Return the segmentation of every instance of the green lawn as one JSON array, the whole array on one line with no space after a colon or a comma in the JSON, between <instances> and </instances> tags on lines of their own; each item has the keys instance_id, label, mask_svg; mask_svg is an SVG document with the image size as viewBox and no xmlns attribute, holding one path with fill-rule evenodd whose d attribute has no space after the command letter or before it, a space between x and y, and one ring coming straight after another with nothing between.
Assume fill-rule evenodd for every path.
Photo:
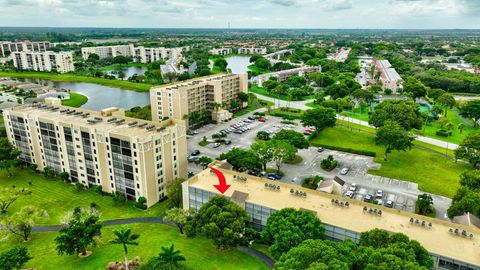
<instances>
[{"instance_id":1,"label":"green lawn","mask_svg":"<svg viewBox=\"0 0 480 270\"><path fill-rule=\"evenodd\" d=\"M217 250L212 241L204 238L188 238L179 234L176 228L160 224L131 224L122 226L131 228L134 233L140 233L139 246L128 246L129 258L137 256L144 262L161 252L161 246L169 246L174 243L176 249L180 250L186 259L185 265L190 269L207 270L235 270L239 269L252 270L265 270L269 267L259 260L235 249L224 251ZM39 270L50 269L60 269L64 270L75 269L106 269L107 264L112 261L123 261L123 247L119 245L113 245L108 242L114 238L112 230L120 228L120 226L110 226L102 228L102 235L96 247L88 249L93 251L92 255L81 260L77 255L67 256L60 256L56 254L54 239L57 235L57 232L32 233L30 242L23 243L28 249L33 259L27 263L26 268L33 267ZM21 242L17 238L6 241L0 242L0 250L6 250Z\"/></svg>"},{"instance_id":2,"label":"green lawn","mask_svg":"<svg viewBox=\"0 0 480 270\"><path fill-rule=\"evenodd\" d=\"M251 71L256 72L260 74L263 74L268 73L271 71L259 68L253 64L246 67Z\"/></svg>"},{"instance_id":3,"label":"green lawn","mask_svg":"<svg viewBox=\"0 0 480 270\"><path fill-rule=\"evenodd\" d=\"M273 109L268 112L268 114L273 116L280 117L285 117L295 119L299 119L302 117L303 113L303 111L298 109L288 108L282 108L284 107L281 108Z\"/></svg>"},{"instance_id":4,"label":"green lawn","mask_svg":"<svg viewBox=\"0 0 480 270\"><path fill-rule=\"evenodd\" d=\"M68 100L64 100L62 101L62 105L66 106L75 107L80 107L85 104L88 100L88 97L79 93L73 92L72 91L68 94L70 94L70 99Z\"/></svg>"},{"instance_id":5,"label":"green lawn","mask_svg":"<svg viewBox=\"0 0 480 270\"><path fill-rule=\"evenodd\" d=\"M431 124L425 125L422 130L423 135L429 137L441 140L458 144L470 133L474 131L480 130L479 128L470 127L465 124L462 119L457 116L452 110L448 110L447 114L447 118L454 126L452 130L452 136L446 137L439 136L435 134L441 127L437 122ZM464 128L461 134L457 127L460 124L464 124Z\"/></svg>"},{"instance_id":6,"label":"green lawn","mask_svg":"<svg viewBox=\"0 0 480 270\"><path fill-rule=\"evenodd\" d=\"M99 195L92 190L87 190L79 192L73 185L65 183L58 179L54 180L46 179L40 174L35 174L28 170L17 169L12 177L8 177L3 169L0 172L0 187L11 187L15 185L16 188L29 188L33 194L26 196L21 196L9 209L10 213L18 210L25 205L35 205L48 211L48 217L39 220L39 224L50 225L54 225L59 224L62 217L76 206L84 207L88 207L93 201L99 206L98 210L102 212L102 219L107 220L134 217L160 217L166 210L170 203L166 201L161 204L157 204L146 210L142 210L135 208L131 202L124 205L115 205L111 197ZM32 183L31 187L29 184L30 180Z\"/></svg>"},{"instance_id":7,"label":"green lawn","mask_svg":"<svg viewBox=\"0 0 480 270\"><path fill-rule=\"evenodd\" d=\"M357 131L342 127L337 127L333 128L328 128L321 132L319 136L311 141L312 144L319 143L327 145L346 147L353 149L375 151L377 154L375 161L382 164L381 169L377 170L369 170L370 174L399 179L418 183L421 190L449 197L452 198L459 186L459 176L462 171L472 168L468 164L458 163L444 157L443 155L416 148L406 152L401 152L395 151L389 155L388 161L383 161L383 156L384 150L382 146L377 146L374 141L375 135Z\"/></svg>"},{"instance_id":8,"label":"green lawn","mask_svg":"<svg viewBox=\"0 0 480 270\"><path fill-rule=\"evenodd\" d=\"M270 94L266 88L255 85L253 85L249 88L249 92L265 96L272 98L274 98L286 101L291 101L288 97L288 96L281 94ZM307 95L309 96L304 96L300 99L303 100L307 100L312 99L315 97L312 95Z\"/></svg>"},{"instance_id":9,"label":"green lawn","mask_svg":"<svg viewBox=\"0 0 480 270\"><path fill-rule=\"evenodd\" d=\"M119 80L112 80L108 79L85 76L72 73L58 74L54 73L38 72L0 72L0 77L28 78L35 78L54 81L67 82L79 82L92 83L99 84L112 87L116 87L129 90L133 90L139 92L148 92L152 86L151 84L143 83L136 83L127 81Z\"/></svg>"},{"instance_id":10,"label":"green lawn","mask_svg":"<svg viewBox=\"0 0 480 270\"><path fill-rule=\"evenodd\" d=\"M132 63L124 64L115 64L108 66L103 67L98 69L98 70L103 71L117 70L119 69L131 67L140 67L145 66L147 65L143 63L139 63L131 62Z\"/></svg>"},{"instance_id":11,"label":"green lawn","mask_svg":"<svg viewBox=\"0 0 480 270\"><path fill-rule=\"evenodd\" d=\"M249 105L245 108L241 110L234 113L233 116L234 118L242 116L248 113L256 110L263 107L269 107L274 105L274 103L269 101L258 99L257 99L252 102L249 102Z\"/></svg>"}]
</instances>

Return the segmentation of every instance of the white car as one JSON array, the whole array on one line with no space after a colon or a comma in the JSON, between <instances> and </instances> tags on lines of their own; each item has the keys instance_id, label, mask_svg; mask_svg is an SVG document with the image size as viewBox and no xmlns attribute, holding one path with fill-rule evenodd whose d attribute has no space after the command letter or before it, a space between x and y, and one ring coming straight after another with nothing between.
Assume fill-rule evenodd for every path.
<instances>
[{"instance_id":1,"label":"white car","mask_svg":"<svg viewBox=\"0 0 480 270\"><path fill-rule=\"evenodd\" d=\"M354 183L352 183L349 189L349 190L353 192L357 190L357 185Z\"/></svg>"},{"instance_id":2,"label":"white car","mask_svg":"<svg viewBox=\"0 0 480 270\"><path fill-rule=\"evenodd\" d=\"M346 175L348 173L349 169L350 168L345 167L341 169L340 174L342 175Z\"/></svg>"},{"instance_id":3,"label":"white car","mask_svg":"<svg viewBox=\"0 0 480 270\"><path fill-rule=\"evenodd\" d=\"M349 198L353 198L354 192L352 191L347 191L344 195L344 196Z\"/></svg>"},{"instance_id":4,"label":"white car","mask_svg":"<svg viewBox=\"0 0 480 270\"><path fill-rule=\"evenodd\" d=\"M377 190L376 194L375 195L376 198L382 198L383 196L383 191L381 190Z\"/></svg>"}]
</instances>

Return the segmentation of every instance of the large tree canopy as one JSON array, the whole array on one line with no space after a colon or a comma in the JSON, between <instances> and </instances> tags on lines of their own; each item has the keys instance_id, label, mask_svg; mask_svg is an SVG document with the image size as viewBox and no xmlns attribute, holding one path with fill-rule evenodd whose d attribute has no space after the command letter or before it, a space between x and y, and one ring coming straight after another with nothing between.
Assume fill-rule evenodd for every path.
<instances>
[{"instance_id":1,"label":"large tree canopy","mask_svg":"<svg viewBox=\"0 0 480 270\"><path fill-rule=\"evenodd\" d=\"M282 130L275 134L275 136L271 139L277 140L281 140L288 141L292 145L298 149L305 149L309 147L309 143L305 138L303 134L293 130Z\"/></svg>"},{"instance_id":2,"label":"large tree canopy","mask_svg":"<svg viewBox=\"0 0 480 270\"><path fill-rule=\"evenodd\" d=\"M369 124L370 124L376 127L380 127L384 125L385 121L390 120L397 122L403 129L408 130L413 128L417 129L421 129L423 121L421 114L419 110L419 105L410 100L390 99L382 102L376 107L374 112L369 118Z\"/></svg>"},{"instance_id":3,"label":"large tree canopy","mask_svg":"<svg viewBox=\"0 0 480 270\"><path fill-rule=\"evenodd\" d=\"M480 131L476 131L467 135L467 137L461 142L459 146L455 151L455 158L460 159L464 159L468 161L475 168L479 163L480 165Z\"/></svg>"},{"instance_id":4,"label":"large tree canopy","mask_svg":"<svg viewBox=\"0 0 480 270\"><path fill-rule=\"evenodd\" d=\"M330 108L320 107L318 108L305 111L303 115L303 121L304 125L309 126L313 126L316 128L316 132L319 132L325 128L334 126L336 121L335 115L335 111Z\"/></svg>"},{"instance_id":5,"label":"large tree canopy","mask_svg":"<svg viewBox=\"0 0 480 270\"><path fill-rule=\"evenodd\" d=\"M298 210L291 208L286 208L272 214L267 221L267 227L262 232L262 239L267 243L271 244L269 249L274 258L279 258L283 253L287 252L292 248L298 245L303 241L307 239L319 239L323 237L324 233L324 228L320 221L313 213L306 211Z\"/></svg>"}]
</instances>

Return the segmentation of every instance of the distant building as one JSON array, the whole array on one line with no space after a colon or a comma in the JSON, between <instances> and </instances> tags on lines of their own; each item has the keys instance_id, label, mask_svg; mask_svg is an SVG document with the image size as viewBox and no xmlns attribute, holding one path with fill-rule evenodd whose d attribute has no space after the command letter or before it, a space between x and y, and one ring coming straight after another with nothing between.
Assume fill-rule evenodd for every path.
<instances>
[{"instance_id":1,"label":"distant building","mask_svg":"<svg viewBox=\"0 0 480 270\"><path fill-rule=\"evenodd\" d=\"M0 41L0 57L4 57L14 52L32 51L33 52L43 52L47 51L50 47L53 47L53 44L47 41L43 42L32 42L28 41L18 42Z\"/></svg>"},{"instance_id":2,"label":"distant building","mask_svg":"<svg viewBox=\"0 0 480 270\"><path fill-rule=\"evenodd\" d=\"M278 181L273 181L230 170L221 161L210 164L221 172L230 188L221 195L214 185L219 181L217 175L208 168L182 183L183 208L198 210L213 197L219 195L229 199L245 209L250 219L251 225L259 231L266 227L268 218L275 212L285 208L292 208L311 212L321 220L325 229L325 239L337 241L349 240L358 243L361 233L375 229L382 229L392 233L401 233L418 242L429 252L433 260L433 270L453 269L480 270L480 231L477 227L457 224L443 220L432 218L343 197L343 196L329 194Z\"/></svg>"},{"instance_id":3,"label":"distant building","mask_svg":"<svg viewBox=\"0 0 480 270\"><path fill-rule=\"evenodd\" d=\"M332 54L327 57L330 61L331 60L338 62L345 62L348 58L348 56L351 50L351 48L340 48L336 52Z\"/></svg>"},{"instance_id":4,"label":"distant building","mask_svg":"<svg viewBox=\"0 0 480 270\"><path fill-rule=\"evenodd\" d=\"M262 55L267 53L267 49L264 47L240 47L242 48L238 48L238 54L260 54Z\"/></svg>"},{"instance_id":5,"label":"distant building","mask_svg":"<svg viewBox=\"0 0 480 270\"><path fill-rule=\"evenodd\" d=\"M142 63L149 63L157 61L164 59L175 59L182 58L182 53L187 51L191 48L187 46L183 47L167 48L162 47L154 48L146 48L142 46L134 47L134 61Z\"/></svg>"},{"instance_id":6,"label":"distant building","mask_svg":"<svg viewBox=\"0 0 480 270\"><path fill-rule=\"evenodd\" d=\"M57 173L68 172L71 181L90 187L101 186L105 193L119 192L131 200L137 200L141 197L145 197L147 206L151 206L166 196L166 181L178 177L187 178L187 168L186 130L184 121L171 119L159 123L125 117L123 110L116 108L108 108L98 112L89 110L60 106L60 100L53 98L47 98L48 104L34 104L30 106L19 106L3 111L8 140L21 151L20 157L24 162L37 164L40 171L49 166Z\"/></svg>"},{"instance_id":7,"label":"distant building","mask_svg":"<svg viewBox=\"0 0 480 270\"><path fill-rule=\"evenodd\" d=\"M152 112L152 119L155 121L161 121L164 117L178 119L184 119L194 113L199 113L203 111L213 112L216 111L214 118L220 121L224 121L232 117L220 110L214 104L223 104L230 106L233 100L238 101L238 95L240 92L247 93L248 83L247 78L247 74L219 74L210 76L197 78L191 80L168 85L164 85L151 88L150 93L150 100Z\"/></svg>"},{"instance_id":8,"label":"distant building","mask_svg":"<svg viewBox=\"0 0 480 270\"><path fill-rule=\"evenodd\" d=\"M403 80L399 74L397 72L392 66L388 60L375 60L374 62L375 70L375 74L374 78L378 77L379 75L379 80L382 84L382 88L383 90L388 89L392 90L393 92L397 92L397 91L401 86L403 82Z\"/></svg>"},{"instance_id":9,"label":"distant building","mask_svg":"<svg viewBox=\"0 0 480 270\"><path fill-rule=\"evenodd\" d=\"M232 48L214 48L209 51L212 55L227 55L232 54Z\"/></svg>"},{"instance_id":10,"label":"distant building","mask_svg":"<svg viewBox=\"0 0 480 270\"><path fill-rule=\"evenodd\" d=\"M301 67L290 69L275 72L263 74L257 76L253 78L252 77L252 82L257 84L258 86L262 86L264 82L270 78L271 77L275 77L280 82L285 80L289 77L294 76L304 76L309 73L316 72L321 72L321 67L319 66L304 66L306 67Z\"/></svg>"},{"instance_id":11,"label":"distant building","mask_svg":"<svg viewBox=\"0 0 480 270\"><path fill-rule=\"evenodd\" d=\"M24 70L45 71L50 71L55 70L60 73L70 72L75 70L73 62L73 52L54 52L50 51L42 52L22 51L24 52L16 52L12 53L12 57L14 66L18 69Z\"/></svg>"},{"instance_id":12,"label":"distant building","mask_svg":"<svg viewBox=\"0 0 480 270\"><path fill-rule=\"evenodd\" d=\"M128 45L119 45L105 46L89 47L85 47L81 48L82 58L85 60L87 60L90 54L94 54L98 55L101 59L109 57L123 56L128 57L134 57L135 55L134 47L133 43Z\"/></svg>"}]
</instances>

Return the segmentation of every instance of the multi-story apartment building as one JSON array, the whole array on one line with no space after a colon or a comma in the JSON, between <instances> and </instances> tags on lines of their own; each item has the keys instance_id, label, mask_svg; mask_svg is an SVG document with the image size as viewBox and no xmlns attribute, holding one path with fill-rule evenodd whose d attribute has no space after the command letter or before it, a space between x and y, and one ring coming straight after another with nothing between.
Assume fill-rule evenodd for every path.
<instances>
[{"instance_id":1,"label":"multi-story apartment building","mask_svg":"<svg viewBox=\"0 0 480 270\"><path fill-rule=\"evenodd\" d=\"M240 47L242 48L238 48L238 54L265 54L267 53L267 49L264 47Z\"/></svg>"},{"instance_id":2,"label":"multi-story apartment building","mask_svg":"<svg viewBox=\"0 0 480 270\"><path fill-rule=\"evenodd\" d=\"M53 47L53 44L47 41L45 42L32 42L28 41L18 42L0 41L0 57L4 57L14 52L32 51L35 52L43 52L47 51L50 47Z\"/></svg>"},{"instance_id":3,"label":"multi-story apartment building","mask_svg":"<svg viewBox=\"0 0 480 270\"><path fill-rule=\"evenodd\" d=\"M226 115L219 116L214 104L224 104L229 106L233 100L238 100L238 95L240 92L247 93L248 82L247 79L247 74L219 74L200 78L196 78L191 80L173 84L160 86L151 88L150 95L152 114L153 121L159 121L164 118L184 119L193 113L205 110L212 111L212 118L218 121L222 121L229 118L228 111L224 111Z\"/></svg>"},{"instance_id":4,"label":"multi-story apartment building","mask_svg":"<svg viewBox=\"0 0 480 270\"><path fill-rule=\"evenodd\" d=\"M263 74L257 76L253 78L252 77L252 82L258 84L256 85L262 86L265 81L272 77L278 78L277 79L277 81L281 82L292 76L305 76L309 73L316 72L321 72L321 67L319 66L304 66L306 67L301 67L285 70Z\"/></svg>"},{"instance_id":5,"label":"multi-story apartment building","mask_svg":"<svg viewBox=\"0 0 480 270\"><path fill-rule=\"evenodd\" d=\"M100 58L101 59L109 57L123 56L128 57L134 57L135 55L134 45L133 44L130 44L126 45L119 45L107 46L87 47L83 47L81 50L83 60L87 60L90 54L97 54Z\"/></svg>"},{"instance_id":6,"label":"multi-story apartment building","mask_svg":"<svg viewBox=\"0 0 480 270\"><path fill-rule=\"evenodd\" d=\"M396 70L394 69L388 60L375 60L374 63L375 69L374 73L375 73L374 79L379 73L379 79L382 84L382 88L383 90L388 89L392 90L394 93L397 92L398 88L402 87L403 80ZM375 83L375 81L372 82Z\"/></svg>"},{"instance_id":7,"label":"multi-story apartment building","mask_svg":"<svg viewBox=\"0 0 480 270\"><path fill-rule=\"evenodd\" d=\"M184 121L173 119L160 122L153 122L124 117L124 111L116 108L109 108L98 112L49 104L13 107L3 112L8 139L22 152L20 158L26 162L37 164L40 171L48 166L57 173L68 172L72 182L77 182L90 187L100 185L105 193L120 192L133 201L142 196L146 198L148 207L153 205L165 196L165 181L178 177L187 178L186 152L186 130Z\"/></svg>"},{"instance_id":8,"label":"multi-story apartment building","mask_svg":"<svg viewBox=\"0 0 480 270\"><path fill-rule=\"evenodd\" d=\"M212 55L228 55L233 53L232 48L214 48L209 51Z\"/></svg>"},{"instance_id":9,"label":"multi-story apartment building","mask_svg":"<svg viewBox=\"0 0 480 270\"><path fill-rule=\"evenodd\" d=\"M147 48L140 46L134 48L135 55L134 60L141 63L148 63L156 61L163 59L182 59L182 53L191 49L187 46L183 47L167 48L162 47L154 48Z\"/></svg>"},{"instance_id":10,"label":"multi-story apartment building","mask_svg":"<svg viewBox=\"0 0 480 270\"><path fill-rule=\"evenodd\" d=\"M24 51L22 52L16 52L12 53L12 57L14 66L18 69L26 70L45 71L50 71L55 70L60 73L70 72L75 70L73 62L73 52L54 52L50 51L42 52Z\"/></svg>"},{"instance_id":11,"label":"multi-story apartment building","mask_svg":"<svg viewBox=\"0 0 480 270\"><path fill-rule=\"evenodd\" d=\"M348 239L358 243L361 233L377 228L383 229L393 233L402 233L417 241L430 252L434 262L434 269L451 269L480 270L480 229L472 225L468 226L428 217L359 201L280 182L276 182L229 170L226 163L217 162L210 164L223 173L226 179L227 184L232 186L223 195L244 208L250 217L254 228L261 230L266 226L268 217L273 213L284 208L294 208L312 212L321 220L325 227L325 238L336 241ZM210 169L206 169L182 184L183 204L184 209L198 209L215 195L221 195L214 185L218 184L218 178Z\"/></svg>"}]
</instances>

